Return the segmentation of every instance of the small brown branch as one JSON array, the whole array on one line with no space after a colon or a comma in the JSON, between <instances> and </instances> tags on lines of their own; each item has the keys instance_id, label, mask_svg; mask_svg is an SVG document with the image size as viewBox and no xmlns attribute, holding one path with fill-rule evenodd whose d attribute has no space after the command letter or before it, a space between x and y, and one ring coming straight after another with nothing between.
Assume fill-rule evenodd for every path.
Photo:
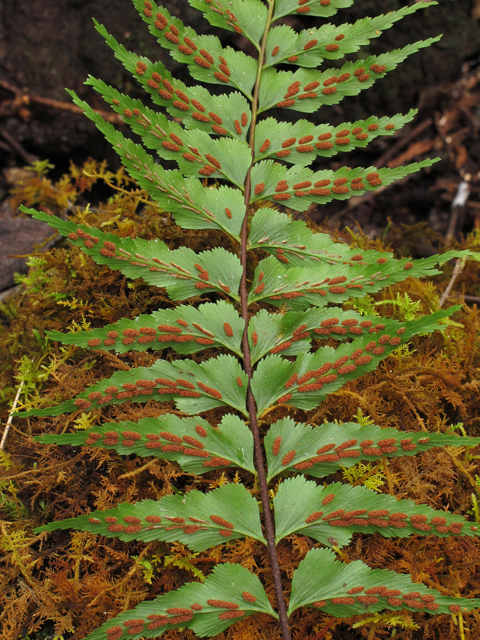
<instances>
[{"instance_id":1,"label":"small brown branch","mask_svg":"<svg viewBox=\"0 0 480 640\"><path fill-rule=\"evenodd\" d=\"M446 288L441 297L439 304L439 308L441 308L447 299L451 291L458 276L463 269L466 261L466 257L457 260L455 267L450 280Z\"/></svg>"},{"instance_id":2,"label":"small brown branch","mask_svg":"<svg viewBox=\"0 0 480 640\"><path fill-rule=\"evenodd\" d=\"M458 187L457 193L451 205L451 214L448 229L445 237L445 241L447 244L451 242L455 235L458 219L461 213L463 212L470 193L469 183L462 179Z\"/></svg>"},{"instance_id":3,"label":"small brown branch","mask_svg":"<svg viewBox=\"0 0 480 640\"><path fill-rule=\"evenodd\" d=\"M465 301L470 302L476 303L480 303L480 297L476 296L464 295L464 297Z\"/></svg>"},{"instance_id":4,"label":"small brown branch","mask_svg":"<svg viewBox=\"0 0 480 640\"><path fill-rule=\"evenodd\" d=\"M0 444L0 450L3 450L5 445L6 441L10 428L13 418L13 414L15 411L21 393L24 385L24 380L21 380L20 384L18 389L11 409L9 415Z\"/></svg>"},{"instance_id":5,"label":"small brown branch","mask_svg":"<svg viewBox=\"0 0 480 640\"><path fill-rule=\"evenodd\" d=\"M313 639L314 640L323 640L331 627L334 623L336 619L332 617L331 619L326 625Z\"/></svg>"},{"instance_id":6,"label":"small brown branch","mask_svg":"<svg viewBox=\"0 0 480 640\"><path fill-rule=\"evenodd\" d=\"M12 149L30 166L38 157L28 153L19 142L12 137L7 131L0 127L0 134L9 144Z\"/></svg>"},{"instance_id":7,"label":"small brown branch","mask_svg":"<svg viewBox=\"0 0 480 640\"><path fill-rule=\"evenodd\" d=\"M14 100L4 101L0 108L0 117L4 116L11 115L32 104L39 104L62 111L68 111L83 115L83 110L79 107L68 102L47 98L33 94L26 94L10 83L0 79L0 86L16 95ZM114 124L121 125L125 123L119 114L108 112L102 110L94 109L94 112L102 116L105 120Z\"/></svg>"},{"instance_id":8,"label":"small brown branch","mask_svg":"<svg viewBox=\"0 0 480 640\"><path fill-rule=\"evenodd\" d=\"M135 476L147 469L155 463L158 462L158 458L153 458L152 460L132 471L125 473L118 477L118 479L123 479Z\"/></svg>"}]
</instances>

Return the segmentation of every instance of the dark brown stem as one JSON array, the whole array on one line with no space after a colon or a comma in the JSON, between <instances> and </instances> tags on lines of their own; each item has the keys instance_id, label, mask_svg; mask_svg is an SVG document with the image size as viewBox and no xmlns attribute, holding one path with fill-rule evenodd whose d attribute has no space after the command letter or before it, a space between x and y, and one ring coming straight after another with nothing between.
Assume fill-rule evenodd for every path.
<instances>
[{"instance_id":1,"label":"dark brown stem","mask_svg":"<svg viewBox=\"0 0 480 640\"><path fill-rule=\"evenodd\" d=\"M255 464L259 483L270 562L274 584L278 610L282 631L283 640L292 640L289 627L280 571L275 542L275 532L272 514L269 503L268 486L265 471L265 462L258 424L256 403L251 388L252 366L248 338L248 297L246 275L247 261L248 216L251 191L251 172L253 164L254 152L255 131L258 108L258 100L262 68L264 59L267 37L272 18L274 4L273 0L269 0L269 11L258 62L258 68L252 105L252 114L250 134L250 145L252 156L252 164L248 171L245 183L245 215L242 227L241 240L241 259L242 267L241 290L241 310L245 325L242 342L245 370L248 377L247 406L254 443Z\"/></svg>"}]
</instances>

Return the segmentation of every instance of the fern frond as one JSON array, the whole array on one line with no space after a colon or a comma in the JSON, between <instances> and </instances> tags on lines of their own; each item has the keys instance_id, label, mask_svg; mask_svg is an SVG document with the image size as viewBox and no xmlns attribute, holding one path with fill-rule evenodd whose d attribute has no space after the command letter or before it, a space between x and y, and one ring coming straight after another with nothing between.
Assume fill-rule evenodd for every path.
<instances>
[{"instance_id":1,"label":"fern frond","mask_svg":"<svg viewBox=\"0 0 480 640\"><path fill-rule=\"evenodd\" d=\"M362 45L368 45L372 39L379 37L383 31L392 27L394 23L415 12L438 3L433 1L417 3L411 6L406 6L396 11L392 11L384 15L363 18L352 24L345 23L338 26L331 24L326 24L319 28L307 29L297 33L287 25L278 26L270 30L266 50L267 62L266 67L281 63L292 64L302 67L315 68L321 64L324 59L337 60L347 55L358 51ZM272 56L274 49L278 49L276 55ZM307 3L305 7L311 8Z\"/></svg>"},{"instance_id":2,"label":"fern frond","mask_svg":"<svg viewBox=\"0 0 480 640\"><path fill-rule=\"evenodd\" d=\"M71 529L94 532L108 537L117 537L123 541L138 540L146 541L159 540L169 542L180 542L187 545L194 551L201 551L224 542L248 536L266 544L262 533L257 502L243 485L231 483L213 490L207 494L194 490L185 495L168 495L157 501L148 500L132 504L124 503L115 508L104 511L96 511L80 517L53 522L37 529L36 532L51 531L58 529Z\"/></svg>"},{"instance_id":3,"label":"fern frond","mask_svg":"<svg viewBox=\"0 0 480 640\"><path fill-rule=\"evenodd\" d=\"M354 487L339 483L330 484L326 487L307 481L301 475L283 481L274 499L277 543L285 537L294 533L308 536L327 546L342 547L349 543L354 533L379 533L385 537L407 537L413 534L422 535L434 535L442 537L456 535L479 537L480 533L478 523L469 523L463 518L444 511L437 511L424 505L417 505L412 500L397 500L392 496L385 494L379 494L362 486Z\"/></svg>"},{"instance_id":4,"label":"fern frond","mask_svg":"<svg viewBox=\"0 0 480 640\"><path fill-rule=\"evenodd\" d=\"M262 310L250 320L248 330L252 362L256 362L270 353L279 353L283 356L290 356L305 353L312 338L324 339L329 336L341 341L349 338L368 337L383 330L391 335L395 334L405 326L400 321L372 316L361 315L354 311L330 310L327 314L325 309L312 308L304 312L290 312L286 314L269 314L266 310Z\"/></svg>"},{"instance_id":5,"label":"fern frond","mask_svg":"<svg viewBox=\"0 0 480 640\"><path fill-rule=\"evenodd\" d=\"M301 562L293 577L289 614L302 606L311 606L336 617L348 617L369 612L406 609L413 611L424 611L428 613L456 613L473 609L478 605L475 600L463 598L452 598L444 595L433 589L427 589L424 585L412 582L409 576L382 569L371 569L361 561L355 561L345 564L337 561L333 552L327 549L312 549Z\"/></svg>"},{"instance_id":6,"label":"fern frond","mask_svg":"<svg viewBox=\"0 0 480 640\"><path fill-rule=\"evenodd\" d=\"M299 120L295 123L279 122L271 117L261 121L256 127L255 154L255 162L269 158L280 158L289 163L301 166L306 166L312 163L318 156L325 157L331 157L341 152L347 152L357 148L365 148L370 141L381 135L392 135L413 119L418 110L412 110L407 114L380 118L372 116L365 120L358 120L354 123L346 122L335 127L328 124L321 124L315 127L306 120Z\"/></svg>"},{"instance_id":7,"label":"fern frond","mask_svg":"<svg viewBox=\"0 0 480 640\"><path fill-rule=\"evenodd\" d=\"M66 334L56 331L47 332L50 338L66 344L73 344L83 348L113 350L119 353L124 353L132 350L141 351L149 349L170 347L182 355L191 354L207 348L223 347L242 358L241 344L244 323L233 306L223 301L215 303L206 303L198 307L184 306L169 310L159 310L149 315L141 315L134 319L122 319L116 323L107 325L103 328Z\"/></svg>"},{"instance_id":8,"label":"fern frond","mask_svg":"<svg viewBox=\"0 0 480 640\"><path fill-rule=\"evenodd\" d=\"M369 293L373 293L393 284L404 281L409 277L419 277L435 275L439 272L434 268L440 261L459 256L463 253L451 251L439 256L416 260L400 259L391 259L381 265L373 264L364 267L358 264L329 266L321 263L314 267L306 268L295 267L290 269L280 263L289 262L284 253L280 253L281 261L271 257L260 262L256 270L249 294L249 304L264 300L276 306L288 305L289 309L298 311L313 306L323 307L328 303L341 303L350 298L363 297Z\"/></svg>"},{"instance_id":9,"label":"fern frond","mask_svg":"<svg viewBox=\"0 0 480 640\"><path fill-rule=\"evenodd\" d=\"M154 600L145 602L109 621L87 636L86 640L128 640L139 633L144 637L159 637L166 631L172 629L191 629L200 637L211 637L220 633L239 620L256 613L263 613L278 618L269 601L260 580L239 564L218 564L204 583L189 583L179 589L160 596Z\"/></svg>"},{"instance_id":10,"label":"fern frond","mask_svg":"<svg viewBox=\"0 0 480 640\"><path fill-rule=\"evenodd\" d=\"M322 478L334 473L341 468L347 468L356 464L361 460L373 461L383 457L392 458L415 455L433 448L446 446L473 447L480 444L480 438L460 437L453 434L445 434L403 431L391 428L381 428L375 425L360 426L356 423L344 423L340 425L332 423L326 423L313 428L303 423L295 423L288 417L273 423L265 437L265 448L268 467L268 481L272 480L276 475L297 471L315 477Z\"/></svg>"},{"instance_id":11,"label":"fern frond","mask_svg":"<svg viewBox=\"0 0 480 640\"><path fill-rule=\"evenodd\" d=\"M232 356L222 355L199 364L191 360L179 360L172 362L160 359L150 367L140 367L127 371L119 371L109 378L93 385L73 399L51 408L32 410L17 414L25 417L55 415L79 409L83 411L109 405L119 404L129 400L136 402L145 402L149 400L157 400L166 401L174 399L179 410L191 415L220 406L230 406L244 415L248 415L245 406L247 383L247 377L238 360Z\"/></svg>"},{"instance_id":12,"label":"fern frond","mask_svg":"<svg viewBox=\"0 0 480 640\"><path fill-rule=\"evenodd\" d=\"M392 254L387 252L378 252L371 249L364 251L353 249L348 245L333 241L329 235L320 233L313 233L306 223L300 220L294 221L286 215L273 209L261 208L256 213L252 221L248 239L247 250L260 248L276 256L280 261L293 267L305 267L309 264L321 262L332 265L353 264L360 261L363 265L382 264L392 258Z\"/></svg>"},{"instance_id":13,"label":"fern frond","mask_svg":"<svg viewBox=\"0 0 480 640\"><path fill-rule=\"evenodd\" d=\"M406 280L439 274L438 266L470 252L452 251L425 259L394 258L392 253L357 249L338 243L277 211L278 204L297 211L382 188L436 162L435 158L397 168L349 168L310 170L313 160L362 147L379 135L390 135L412 120L416 113L314 126L304 119L291 123L259 115L274 107L309 113L368 88L412 54L440 39L432 38L383 54L350 61L331 69L315 68L325 59L337 60L356 51L402 18L435 3L430 0L351 24L314 26L297 33L287 24L272 28L273 23L284 16L330 17L351 0L188 0L213 25L246 37L256 58L222 44L215 35L201 35L152 0L132 0L150 31L195 80L224 87L229 93L218 95L201 86L189 86L173 77L163 64L129 51L96 22L96 27L116 56L165 114L91 76L87 81L141 140L140 145L113 127L72 91L73 100L104 135L139 188L184 229L211 229L227 235L210 249L197 253L186 247L171 249L163 241L124 237L24 208L25 213L46 222L98 264L165 290L173 304L160 297L162 308L105 326L71 333L49 332L49 337L66 345L118 352L156 350L163 356L150 365L119 371L58 406L25 411L18 416L45 416L85 410L75 432L37 436L37 442L112 449L120 453L176 462L185 474L196 476L226 468L220 477L192 480L220 487L209 492L171 485L174 494L43 525L37 532L71 528L129 541L176 543L198 551L220 546L207 560L214 565L222 551L251 568L268 554L271 569L258 568L275 594L278 613L274 611L259 579L240 564L216 564L208 577L193 566L191 555L166 555L164 564L188 570L196 581L120 615L89 635L87 640L115 640L159 636L170 630L212 637L251 614L263 613L280 621L282 640L292 640L287 616L303 605L339 617L391 609L456 614L475 608L478 602L440 594L391 571L369 569L363 562L338 563L329 549L311 549L294 573L288 612L277 544L293 534L302 553L308 548L307 537L335 550L349 543L354 532L402 537L416 535L480 537L479 525L456 515L378 493L386 474L379 470L362 486L351 486L379 459L413 455L439 446L474 447L480 438L382 428L366 420L347 424L328 423L313 427L289 418L289 409L314 410L326 396L371 370L415 335L446 328L442 320L460 309L454 306L420 318L411 300L399 314L405 321L378 317L372 304L362 304L364 315L337 307ZM104 406L150 401L175 403L176 411L162 406L156 416L95 425ZM343 467L345 484L307 481L304 477L325 478ZM166 172L153 155L178 164L178 170ZM312 338L329 344L310 351ZM295 71L274 68L279 63L297 65ZM268 426L272 409L282 418ZM258 541L266 546L266 554L257 555ZM274 490L267 483L283 475ZM265 305L280 308L274 314Z\"/></svg>"},{"instance_id":14,"label":"fern frond","mask_svg":"<svg viewBox=\"0 0 480 640\"><path fill-rule=\"evenodd\" d=\"M430 46L441 38L440 36L408 45L404 48L353 62L348 62L340 68L331 68L320 73L301 68L295 72L278 71L270 66L263 74L259 99L260 103L259 112L264 112L276 106L306 113L316 112L323 104L330 105L339 103L344 97L358 95L361 91L369 88L387 73L393 70L409 56L421 49ZM300 87L300 93L293 96L291 92ZM315 88L310 92L311 83L315 83Z\"/></svg>"},{"instance_id":15,"label":"fern frond","mask_svg":"<svg viewBox=\"0 0 480 640\"><path fill-rule=\"evenodd\" d=\"M21 210L37 219L45 221L62 235L69 238L70 242L92 257L96 263L109 266L120 271L131 278L142 278L148 283L158 287L165 287L172 300L181 300L210 291L217 291L237 301L241 275L241 264L236 256L222 248L218 248L197 254L193 250L183 247L176 250L169 250L163 242L155 240L149 241L138 238L123 238L83 225L76 225L40 211L32 210L22 206Z\"/></svg>"},{"instance_id":16,"label":"fern frond","mask_svg":"<svg viewBox=\"0 0 480 640\"><path fill-rule=\"evenodd\" d=\"M198 180L190 178L186 180L179 171L166 171L159 165L155 163L153 157L146 153L142 146L134 143L119 132L71 91L74 101L96 125L122 159L128 172L150 196L164 208L174 213L176 221L180 224L187 220L187 228L219 228L228 231L238 239L238 233L243 201L241 190L226 187L216 190L207 188ZM216 165L201 165L210 169L205 169L207 173L198 176L211 175L217 170ZM230 141L226 140L227 149ZM192 224L192 216L196 222ZM179 147L178 154L182 155Z\"/></svg>"},{"instance_id":17,"label":"fern frond","mask_svg":"<svg viewBox=\"0 0 480 640\"><path fill-rule=\"evenodd\" d=\"M394 337L386 331L383 321L375 330L375 336L359 338L347 344L341 344L335 349L328 346L319 348L315 353L304 353L298 356L294 362L290 362L277 355L271 355L260 361L252 377L251 384L257 407L259 417L274 404L287 404L306 410L314 409L327 395L336 391L346 383L376 368L381 360L387 357L401 344L408 340L415 334L432 331L442 327L437 323L440 319L449 315L451 310L437 312L428 316L403 324ZM288 343L278 344L272 351L280 352Z\"/></svg>"},{"instance_id":18,"label":"fern frond","mask_svg":"<svg viewBox=\"0 0 480 640\"><path fill-rule=\"evenodd\" d=\"M279 203L285 203L291 209L298 211L305 211L313 202L321 204L335 200L345 200L355 195L360 195L368 191L373 191L390 184L435 163L439 159L427 159L420 162L394 168L383 167L379 169L375 167L349 169L349 167L343 167L337 171L325 170L314 172L307 167L295 166L289 168L271 160L264 160L254 165L252 172L252 183L254 187L254 194L251 203L261 200L269 200ZM350 137L334 139L337 145L350 144Z\"/></svg>"},{"instance_id":19,"label":"fern frond","mask_svg":"<svg viewBox=\"0 0 480 640\"><path fill-rule=\"evenodd\" d=\"M116 423L109 423L91 429L62 434L48 434L35 438L39 442L62 445L67 444L75 446L83 445L87 446L112 449L123 455L135 454L141 456L152 456L165 460L176 461L186 473L200 475L218 468L229 467L238 467L255 474L253 462L253 437L245 422L235 415L227 414L215 429L203 418L180 418L173 414L164 414L154 418L142 418L136 422L128 421Z\"/></svg>"}]
</instances>

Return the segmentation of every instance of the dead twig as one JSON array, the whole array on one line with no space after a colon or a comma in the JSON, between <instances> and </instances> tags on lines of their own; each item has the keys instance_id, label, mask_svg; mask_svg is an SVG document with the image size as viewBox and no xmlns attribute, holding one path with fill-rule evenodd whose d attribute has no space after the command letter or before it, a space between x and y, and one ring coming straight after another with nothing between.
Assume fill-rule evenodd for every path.
<instances>
[{"instance_id":1,"label":"dead twig","mask_svg":"<svg viewBox=\"0 0 480 640\"><path fill-rule=\"evenodd\" d=\"M38 159L37 156L28 153L19 142L12 137L7 131L0 127L0 134L9 144L12 149L29 165L33 164L34 161Z\"/></svg>"},{"instance_id":2,"label":"dead twig","mask_svg":"<svg viewBox=\"0 0 480 640\"><path fill-rule=\"evenodd\" d=\"M24 380L21 380L20 384L18 389L11 409L9 415L0 444L0 450L3 450L5 445L6 441L10 428L13 418L13 414L15 411L21 393L24 385Z\"/></svg>"},{"instance_id":3,"label":"dead twig","mask_svg":"<svg viewBox=\"0 0 480 640\"><path fill-rule=\"evenodd\" d=\"M444 292L441 297L439 304L439 308L443 308L442 307L449 295L458 276L463 269L466 261L466 257L457 260L455 266L455 267L450 280Z\"/></svg>"},{"instance_id":4,"label":"dead twig","mask_svg":"<svg viewBox=\"0 0 480 640\"><path fill-rule=\"evenodd\" d=\"M470 185L464 180L462 180L459 185L456 195L451 205L451 214L448 229L445 238L447 244L451 242L454 237L459 215L463 212L470 193Z\"/></svg>"},{"instance_id":5,"label":"dead twig","mask_svg":"<svg viewBox=\"0 0 480 640\"><path fill-rule=\"evenodd\" d=\"M38 96L34 94L26 94L10 83L0 79L0 86L8 91L12 92L15 96L14 100L4 101L0 108L0 117L4 116L11 115L35 103L63 111L69 111L74 113L83 114L83 109L73 104L66 102L44 97ZM118 114L101 110L94 109L94 112L102 116L107 121L117 125L124 124L123 120Z\"/></svg>"}]
</instances>

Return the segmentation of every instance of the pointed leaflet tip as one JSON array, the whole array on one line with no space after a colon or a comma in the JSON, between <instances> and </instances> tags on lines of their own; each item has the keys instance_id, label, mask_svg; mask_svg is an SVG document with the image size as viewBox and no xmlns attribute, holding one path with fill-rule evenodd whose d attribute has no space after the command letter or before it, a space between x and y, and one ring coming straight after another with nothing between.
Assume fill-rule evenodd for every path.
<instances>
[{"instance_id":1,"label":"pointed leaflet tip","mask_svg":"<svg viewBox=\"0 0 480 640\"><path fill-rule=\"evenodd\" d=\"M106 40L107 44L113 49L115 55L142 86L155 104L165 107L172 117L181 117L184 125L189 129L199 128L211 134L223 135L245 140L247 131L246 127L240 135L236 130L235 121L244 111L247 116L247 126L251 116L250 107L245 97L236 92L225 95L214 95L204 86L187 87L183 82L173 78L171 74L161 62L154 63L147 58L128 51L113 38L100 24L97 29ZM188 99L188 103L177 99L180 94ZM137 65L140 61L142 68ZM184 110L188 104L189 108ZM173 87L173 91L168 90Z\"/></svg>"}]
</instances>

